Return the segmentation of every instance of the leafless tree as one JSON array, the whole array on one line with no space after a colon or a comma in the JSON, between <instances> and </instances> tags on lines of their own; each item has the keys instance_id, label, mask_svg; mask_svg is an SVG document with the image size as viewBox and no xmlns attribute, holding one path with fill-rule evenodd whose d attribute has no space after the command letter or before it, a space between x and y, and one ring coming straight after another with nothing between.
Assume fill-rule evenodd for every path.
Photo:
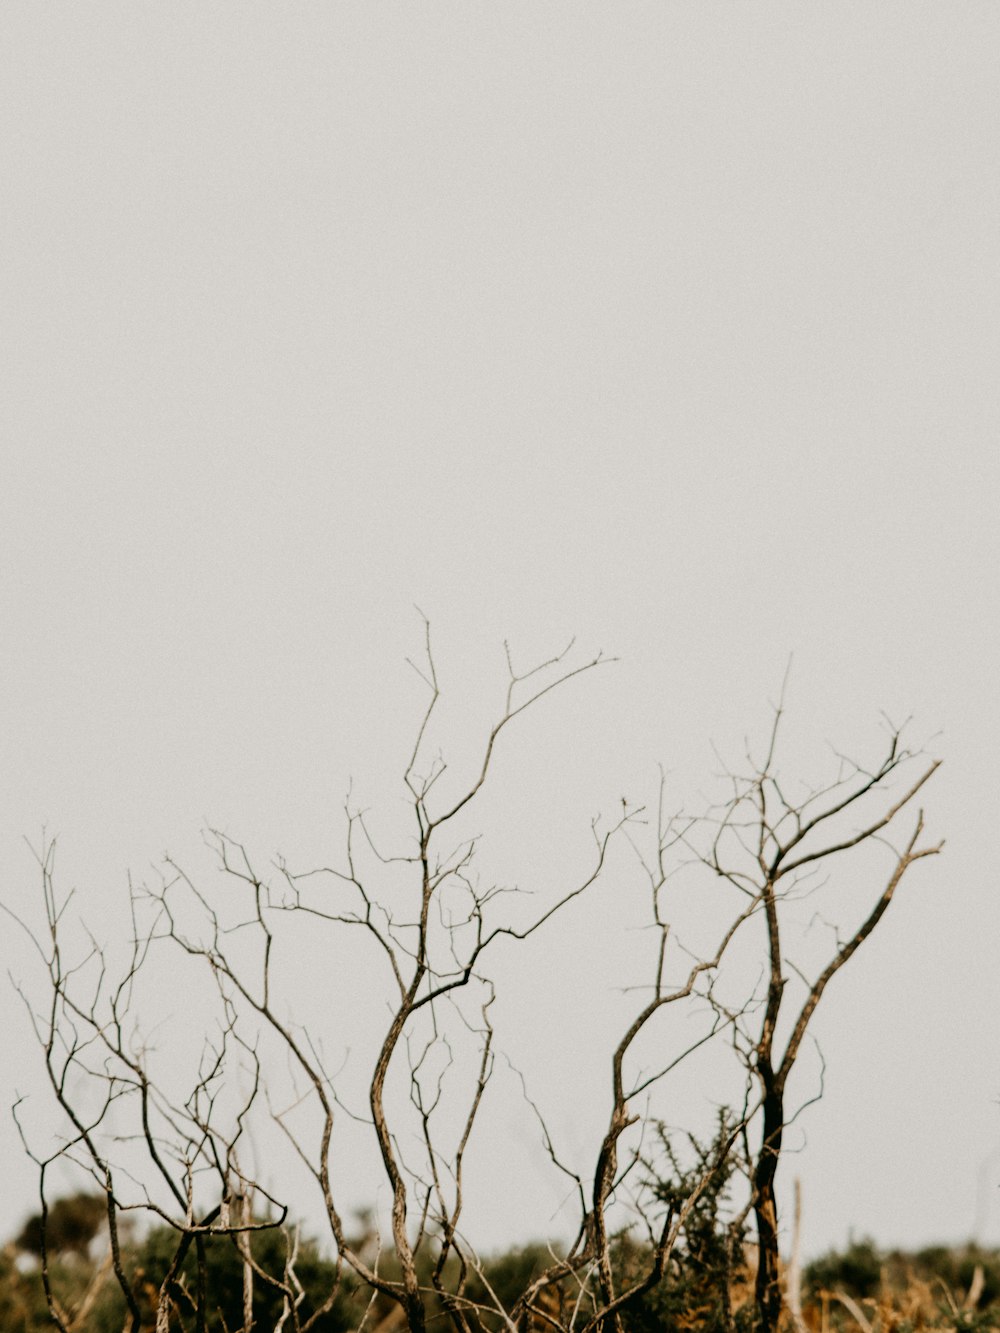
<instances>
[{"instance_id":1,"label":"leafless tree","mask_svg":"<svg viewBox=\"0 0 1000 1333\"><path fill-rule=\"evenodd\" d=\"M779 929L780 905L812 865L881 835L932 773L932 765L884 815L855 833L820 839L911 759L894 733L888 758L872 773L849 767L829 788L788 805L774 763L780 709L765 763L734 782L732 800L708 822L664 814L663 784L655 816L625 802L613 822L592 821L590 858L537 905L480 873L480 838L469 830L469 815L489 784L499 746L521 715L608 660L600 654L573 664L572 647L528 671L516 671L508 651L506 696L470 775L456 786L431 742L441 694L427 623L423 658L414 665L429 693L402 774L409 826L390 850L363 809L348 801L341 862L299 871L281 859L260 870L246 845L217 830L206 836L222 874L220 891L206 889L172 859L156 882L132 890L128 952L116 970L110 952L92 940L72 965L65 963L66 908L53 886L51 843L40 853L46 928L37 942L48 980L44 1010L30 1007L54 1100L69 1128L53 1154L36 1151L44 1225L47 1175L55 1161L73 1160L89 1172L106 1198L113 1267L137 1333L140 1301L120 1256L120 1216L140 1210L175 1229L178 1246L156 1297L157 1333L167 1333L183 1302L202 1333L207 1321L205 1246L210 1237L227 1236L242 1257L244 1333L254 1329L254 1287L267 1285L281 1294L280 1330L305 1333L333 1303L344 1267L380 1300L398 1308L412 1333L423 1333L431 1310L442 1311L457 1333L551 1329L566 1333L621 1333L628 1306L670 1275L671 1256L699 1197L736 1144L745 1153L752 1123L764 1122L749 1195L761 1237L760 1309L772 1329L780 1306L773 1180L785 1121L784 1085L826 983L875 927L908 865L937 848L918 849L920 818L875 909L813 984L779 1055L774 1050L786 966ZM492 1289L483 1263L464 1231L465 1164L498 1055L492 1012L499 980L496 955L556 926L607 872L618 850L643 876L654 948L649 978L608 1059L608 1120L590 1164L570 1165L526 1087L552 1167L570 1180L579 1211L574 1238L507 1308ZM364 1112L350 1105L325 1060L318 1014L299 1022L290 1012L287 984L303 925L313 941L357 938L379 960L389 995L387 1026L371 1051ZM663 1202L640 1168L651 1091L664 1088L700 1047L724 1036L745 1055L734 1116L682 1196ZM320 1308L306 1313L297 1272L298 1233L284 1225L288 1210L246 1166L248 1127L264 1106L318 1191L337 1258L336 1280ZM150 1044L137 1025L139 980L165 955L196 970L217 1010L193 1084L168 1096L169 1077L153 1071ZM698 855L736 894L708 946L692 956L671 931L671 875L708 826L713 835ZM391 1244L372 1250L356 1241L346 1224L342 1165L344 1126L370 1135L391 1199ZM770 976L758 1031L756 997L723 1005L715 990L725 965L759 920L766 924ZM689 1007L700 1026L686 1044L644 1069L636 1053L657 1040L659 1018ZM281 1275L266 1271L254 1254L254 1232L282 1227L288 1255ZM642 1234L641 1262L624 1273L615 1256L623 1227ZM73 1333L51 1285L43 1246L43 1280L60 1333ZM324 970L322 1007L338 1005L337 978ZM197 1290L186 1291L181 1267L193 1246ZM281 1102L276 1067L290 1069L291 1097Z\"/></svg>"},{"instance_id":2,"label":"leafless tree","mask_svg":"<svg viewBox=\"0 0 1000 1333\"><path fill-rule=\"evenodd\" d=\"M136 1280L126 1273L119 1234L123 1215L146 1214L168 1225L177 1235L177 1246L155 1300L157 1333L168 1328L171 1311L180 1299L190 1304L198 1333L206 1328L205 1241L213 1235L232 1236L282 1225L284 1210L273 1220L259 1223L231 1215L231 1200L262 1188L242 1173L237 1150L245 1122L258 1095L260 1070L252 1050L239 1035L234 1007L221 995L217 1031L206 1035L197 1071L182 1100L168 1097L165 1080L150 1073L150 1052L133 1011L136 984L148 959L154 934L140 930L133 893L130 938L124 963L116 977L105 949L90 936L74 962L66 961L65 916L73 894L59 897L54 880L55 842L49 839L38 851L46 932L38 936L18 916L42 959L48 983L44 1008L33 1006L25 990L20 990L42 1051L47 1082L65 1125L55 1148L46 1154L35 1148L23 1114L23 1098L14 1105L14 1116L26 1149L38 1166L41 1215L41 1273L50 1313L61 1333L71 1333L79 1318L63 1309L51 1280L47 1242L48 1180L54 1167L69 1162L82 1169L105 1198L111 1265L128 1309L127 1328L137 1333L142 1319ZM236 1106L224 1107L222 1094L235 1058L250 1075L249 1088ZM180 1271L193 1244L196 1255L196 1291L186 1291Z\"/></svg>"},{"instance_id":3,"label":"leafless tree","mask_svg":"<svg viewBox=\"0 0 1000 1333\"><path fill-rule=\"evenodd\" d=\"M494 1032L489 1016L495 988L485 964L497 946L520 944L564 914L604 872L613 842L642 821L643 811L627 807L609 827L593 821L591 863L534 914L517 922L505 907L512 891L480 884L474 865L478 840L451 833L459 815L468 810L488 781L498 741L511 723L558 688L607 661L601 655L572 666L566 651L527 672L516 672L508 654L509 679L504 708L488 733L472 780L449 798L436 798L447 764L424 753L440 690L428 633L420 674L430 694L403 777L412 814L412 843L391 854L378 845L361 810L347 806L344 865L296 873L282 862L277 885L257 872L245 847L220 833L211 835L222 869L245 893L248 911L228 926L208 899L176 865L156 895L162 934L207 964L224 992L238 998L289 1055L319 1116L311 1144L281 1111L277 1120L319 1186L337 1253L370 1288L401 1305L412 1333L425 1329L428 1293L419 1275L419 1256L433 1250L429 1286L458 1333L481 1327L483 1312L468 1295L470 1275L486 1280L481 1263L461 1232L464 1157L494 1064ZM368 1095L369 1122L391 1192L392 1255L401 1273L391 1278L352 1244L344 1225L332 1163L339 1098L310 1034L281 1017L274 1000L274 964L283 914L306 914L317 929L360 929L385 961L395 989L388 1028L375 1057ZM619 1140L639 1119L629 1104L680 1065L682 1052L662 1069L629 1084L625 1061L637 1038L665 1007L688 999L713 976L733 937L760 905L750 902L722 932L715 955L689 966L679 984L669 985L665 973L669 926L663 915L664 856L675 834L665 829L651 870L653 922L661 941L651 990L612 1054L610 1117L588 1185L581 1174L570 1170L580 1201L580 1225L573 1245L530 1284L512 1309L491 1311L512 1329L534 1318L553 1321L539 1303L541 1295L571 1278L580 1288L570 1319L582 1332L620 1326L620 1311L661 1278L686 1213L668 1210L653 1236L647 1271L624 1290L616 1290L609 1216L639 1155L619 1165ZM404 1072L424 1151L422 1167L407 1164L400 1147L402 1133L387 1100L387 1080L396 1066ZM459 1082L465 1073L464 1108L457 1137L444 1149L438 1128L447 1075ZM474 1064L456 1071L447 1031L449 1014L474 1040L479 1051ZM257 936L256 975L239 966L227 941L237 926ZM208 923L207 935L197 940L179 925L183 895L196 898ZM401 871L408 886L398 909L370 883L385 871ZM554 1164L564 1169L543 1123L543 1130Z\"/></svg>"},{"instance_id":4,"label":"leafless tree","mask_svg":"<svg viewBox=\"0 0 1000 1333\"><path fill-rule=\"evenodd\" d=\"M901 728L887 724L888 736L880 756L867 767L837 754L837 770L831 782L797 797L779 768L778 753L784 704L778 704L762 762L748 756L746 772L730 774L731 796L707 821L712 830L709 850L700 852L703 862L749 902L762 905L766 965L762 1002L751 1022L748 1009L735 1024L739 1049L758 1083L761 1103L759 1149L753 1154L752 1203L758 1234L756 1296L762 1328L768 1333L776 1328L783 1303L779 1279L779 1235L774 1179L789 1118L787 1084L810 1023L829 983L872 933L885 914L904 875L915 862L938 853L944 843L923 844L924 814L919 808L907 824L906 816L940 763L906 747ZM833 951L817 972L805 975L788 955L782 921L788 907L865 848L883 847L887 864L877 894L860 922L845 933L837 929ZM790 973L799 981L798 998L791 1000ZM864 873L879 874L868 862Z\"/></svg>"}]
</instances>

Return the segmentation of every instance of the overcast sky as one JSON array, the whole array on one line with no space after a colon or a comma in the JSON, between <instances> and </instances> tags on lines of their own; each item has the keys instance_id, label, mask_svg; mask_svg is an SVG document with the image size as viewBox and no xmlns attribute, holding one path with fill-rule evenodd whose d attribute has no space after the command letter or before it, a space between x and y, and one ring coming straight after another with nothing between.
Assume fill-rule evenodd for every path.
<instances>
[{"instance_id":1,"label":"overcast sky","mask_svg":"<svg viewBox=\"0 0 1000 1333\"><path fill-rule=\"evenodd\" d=\"M808 1143L781 1171L802 1176L809 1252L865 1231L887 1244L977 1238L1000 1244L997 569L1000 192L1000 9L993 3L571 3L44 4L7 0L0 9L0 175L3 203L0 540L0 892L29 907L35 880L23 837L58 832L61 875L100 929L117 930L126 882L169 850L197 858L202 824L222 825L267 856L332 857L344 789L391 796L421 700L404 659L421 645L417 602L433 620L441 678L473 731L503 687L502 639L526 662L569 639L622 658L514 736L499 792L529 790L560 831L654 794L658 762L695 798L725 753L762 730L790 654L789 729L822 769L826 741L864 753L879 738L880 712L905 717L946 761L925 801L947 855L916 870L878 933L823 1003L826 1098L803 1121ZM10 1125L0 1126L5 1230L32 1207L34 1183ZM36 1057L11 993L0 1092L7 1103ZM510 1233L519 1209L499 1202L481 1220L489 1244ZM0 936L3 967L31 978L29 954L11 932ZM603 1097L604 1068L581 1056L579 1078ZM574 1107L553 1111L572 1139Z\"/></svg>"}]
</instances>

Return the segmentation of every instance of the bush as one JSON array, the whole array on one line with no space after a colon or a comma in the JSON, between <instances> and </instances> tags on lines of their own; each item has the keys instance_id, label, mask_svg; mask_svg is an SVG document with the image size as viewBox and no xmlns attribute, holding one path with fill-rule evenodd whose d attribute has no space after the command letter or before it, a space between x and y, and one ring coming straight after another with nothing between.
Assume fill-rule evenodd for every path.
<instances>
[{"instance_id":1,"label":"bush","mask_svg":"<svg viewBox=\"0 0 1000 1333\"><path fill-rule=\"evenodd\" d=\"M241 1327L243 1303L243 1262L234 1242L224 1235L206 1239L205 1250L209 1333L220 1333ZM144 1314L153 1319L156 1297L178 1245L178 1233L166 1226L152 1231L128 1259L127 1270L143 1296ZM338 1279L335 1264L321 1256L314 1241L301 1241L295 1271L306 1294L300 1311L303 1321L322 1304ZM266 1273L278 1280L282 1279L286 1253L286 1240L280 1229L254 1232L251 1243L253 1259ZM254 1315L262 1328L274 1327L282 1311L283 1293L254 1276ZM320 1317L313 1326L315 1333L340 1333L356 1324L349 1291L340 1291L332 1309ZM191 1313L198 1275L194 1244L185 1257L175 1295L178 1309L184 1314ZM106 1333L119 1333L125 1303L116 1287L102 1315L111 1319ZM103 1326L94 1333L105 1333Z\"/></svg>"},{"instance_id":2,"label":"bush","mask_svg":"<svg viewBox=\"0 0 1000 1333\"><path fill-rule=\"evenodd\" d=\"M842 1291L858 1300L875 1297L881 1285L883 1258L875 1244L869 1237L849 1242L847 1249L841 1252L832 1251L808 1265L804 1275L807 1288L815 1298L823 1290L834 1292Z\"/></svg>"},{"instance_id":3,"label":"bush","mask_svg":"<svg viewBox=\"0 0 1000 1333\"><path fill-rule=\"evenodd\" d=\"M754 1328L757 1319L744 1268L745 1228L730 1221L730 1186L742 1163L731 1147L731 1119L727 1110L721 1109L714 1139L707 1144L688 1134L685 1158L681 1157L664 1126L657 1126L661 1153L657 1166L647 1163L649 1181L659 1202L678 1212L704 1179L704 1184L688 1214L663 1281L626 1308L626 1326L637 1333L652 1333L668 1325L711 1333ZM642 1271L634 1261L636 1245L623 1239L618 1243L617 1258L625 1278L631 1268Z\"/></svg>"},{"instance_id":4,"label":"bush","mask_svg":"<svg viewBox=\"0 0 1000 1333\"><path fill-rule=\"evenodd\" d=\"M100 1232L106 1221L106 1203L103 1195L77 1193L57 1200L49 1207L46 1222L46 1245L51 1254L75 1254L85 1256L93 1239ZM37 1256L41 1256L42 1222L41 1213L28 1219L14 1243L21 1250Z\"/></svg>"}]
</instances>

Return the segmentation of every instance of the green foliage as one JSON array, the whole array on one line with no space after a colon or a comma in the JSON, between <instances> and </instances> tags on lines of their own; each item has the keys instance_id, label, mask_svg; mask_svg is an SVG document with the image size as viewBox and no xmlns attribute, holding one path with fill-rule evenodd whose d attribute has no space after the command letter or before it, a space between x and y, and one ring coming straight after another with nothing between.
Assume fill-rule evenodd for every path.
<instances>
[{"instance_id":1,"label":"green foliage","mask_svg":"<svg viewBox=\"0 0 1000 1333\"><path fill-rule=\"evenodd\" d=\"M708 1143L688 1134L685 1160L681 1156L664 1126L658 1126L661 1153L656 1167L648 1163L649 1182L658 1201L679 1217L690 1197L698 1193L686 1217L663 1281L628 1307L626 1322L635 1333L650 1333L670 1325L706 1333L721 1333L752 1328L755 1318L752 1302L746 1300L743 1264L744 1226L731 1218L730 1189L741 1162L731 1148L731 1118L725 1109L720 1110L715 1137ZM648 1269L649 1250L624 1239L619 1240L616 1253L622 1279L633 1280Z\"/></svg>"},{"instance_id":2,"label":"green foliage","mask_svg":"<svg viewBox=\"0 0 1000 1333\"><path fill-rule=\"evenodd\" d=\"M489 1258L482 1264L488 1284L508 1312L511 1309L533 1278L553 1263L553 1257L548 1248L540 1244L530 1244L512 1248ZM484 1284L476 1275L471 1275L467 1289L468 1298L487 1304L493 1304Z\"/></svg>"},{"instance_id":3,"label":"green foliage","mask_svg":"<svg viewBox=\"0 0 1000 1333\"><path fill-rule=\"evenodd\" d=\"M985 1308L1000 1300L1000 1252L983 1250L973 1245L958 1247L932 1246L911 1254L897 1250L881 1251L870 1237L851 1242L844 1251L832 1251L808 1265L804 1275L807 1288L815 1298L823 1289L832 1292L842 1291L857 1299L874 1299L883 1288L899 1292L919 1281L940 1292L953 1295L959 1303L972 1284L977 1267L983 1270L983 1284L978 1306Z\"/></svg>"},{"instance_id":4,"label":"green foliage","mask_svg":"<svg viewBox=\"0 0 1000 1333\"><path fill-rule=\"evenodd\" d=\"M242 1326L243 1292L243 1264L234 1242L228 1236L208 1237L204 1244L209 1333L224 1333ZM173 1260L180 1238L170 1227L157 1227L128 1257L127 1270L139 1292L142 1313L152 1321L157 1294ZM321 1256L315 1242L302 1240L294 1269L306 1295L299 1312L305 1320L323 1303L338 1281L335 1265ZM254 1260L268 1274L277 1280L283 1279L287 1240L279 1228L252 1233L251 1247ZM193 1315L197 1278L197 1260L193 1243L187 1254L174 1291L175 1309L185 1319ZM282 1312L283 1293L254 1276L254 1316L262 1328L273 1327ZM332 1309L320 1317L313 1327L316 1333L340 1333L357 1322L350 1307L350 1295L347 1291L339 1293ZM101 1315L110 1323L95 1324L95 1333L118 1333L124 1313L124 1300L115 1288Z\"/></svg>"},{"instance_id":5,"label":"green foliage","mask_svg":"<svg viewBox=\"0 0 1000 1333\"><path fill-rule=\"evenodd\" d=\"M33 1333L37 1330L51 1330L54 1326L49 1314L39 1262L26 1265L24 1255L11 1242L0 1253L0 1328L5 1333ZM106 1279L111 1275L108 1263L94 1263L72 1252L64 1259L49 1257L49 1280L56 1299L69 1318L81 1309L88 1292L93 1292L96 1302L90 1307L86 1323L76 1325L81 1333L121 1333L122 1323L120 1315L117 1324L102 1322L98 1308L107 1303Z\"/></svg>"},{"instance_id":6,"label":"green foliage","mask_svg":"<svg viewBox=\"0 0 1000 1333\"><path fill-rule=\"evenodd\" d=\"M913 1253L880 1250L870 1238L851 1242L843 1252L830 1252L808 1266L804 1274L807 1298L815 1303L844 1293L865 1304L876 1330L891 1329L895 1333L915 1333L923 1329L941 1329L956 1333L979 1333L1000 1328L1000 1251L986 1251L974 1246L955 1247L933 1246ZM854 1319L845 1311L841 1311L833 1299L831 1327L857 1333ZM982 1273L981 1288L973 1309L964 1308L978 1268Z\"/></svg>"},{"instance_id":7,"label":"green foliage","mask_svg":"<svg viewBox=\"0 0 1000 1333\"><path fill-rule=\"evenodd\" d=\"M106 1204L104 1196L85 1193L77 1193L57 1200L48 1209L46 1223L46 1244L51 1254L74 1253L84 1257L95 1236L100 1232L106 1221ZM42 1250L42 1215L37 1213L27 1221L14 1243L26 1252L40 1257Z\"/></svg>"},{"instance_id":8,"label":"green foliage","mask_svg":"<svg viewBox=\"0 0 1000 1333\"><path fill-rule=\"evenodd\" d=\"M48 1212L47 1235L50 1280L57 1300L72 1320L89 1290L91 1295L80 1333L122 1333L127 1305L106 1257L94 1264L86 1255L105 1215L102 1196L75 1195L54 1203ZM15 1242L0 1252L0 1329L5 1333L30 1333L52 1327L38 1263L27 1268L17 1253L38 1258L41 1251L41 1216L30 1218ZM209 1333L225 1333L243 1326L243 1263L234 1243L228 1236L209 1237L204 1241ZM163 1225L136 1242L122 1237L122 1261L139 1299L144 1328L153 1326L157 1294L173 1260L181 1236ZM338 1285L336 1265L322 1256L315 1242L300 1240L294 1272L306 1293L299 1312L305 1321ZM332 1307L313 1324L314 1333L339 1333L357 1326L360 1315L352 1282L342 1282ZM279 1280L284 1276L287 1240L279 1228L254 1233L251 1240L252 1257L264 1272ZM173 1291L176 1328L192 1328L197 1276L195 1245L191 1245ZM282 1293L254 1275L254 1316L260 1328L273 1328L282 1311Z\"/></svg>"},{"instance_id":9,"label":"green foliage","mask_svg":"<svg viewBox=\"0 0 1000 1333\"><path fill-rule=\"evenodd\" d=\"M728 1123L721 1117L716 1138L710 1145L691 1139L682 1158L662 1131L661 1152L649 1180L665 1209L678 1210L699 1182L705 1182L682 1228L664 1280L623 1310L624 1333L658 1333L663 1327L700 1333L752 1333L756 1326L751 1277L743 1261L743 1230L732 1225L729 1189L740 1162L729 1158L717 1165ZM826 1293L844 1292L862 1303L877 1333L919 1333L923 1330L980 1333L1000 1329L1000 1251L932 1246L913 1254L881 1250L867 1237L820 1258L806 1268L804 1290L807 1324L818 1329L825 1300L830 1333L858 1333L853 1316ZM90 1242L99 1226L103 1200L74 1196L51 1205L50 1278L58 1300L76 1322L77 1333L121 1333L126 1307L105 1255L94 1254ZM37 1261L38 1235L34 1219L0 1253L0 1330L4 1333L35 1333L52 1329ZM242 1327L243 1273L241 1258L231 1238L220 1236L205 1240L208 1333L232 1333ZM156 1295L176 1251L179 1235L161 1226L139 1241L123 1234L123 1262L139 1293L144 1330L153 1326ZM485 1279L508 1311L532 1279L553 1261L543 1245L527 1244L498 1253L484 1263ZM313 1241L301 1240L295 1269L306 1294L301 1310L305 1319L336 1286L337 1270ZM332 1308L316 1321L315 1333L347 1333L360 1325L370 1293L352 1279L342 1281ZM613 1244L618 1289L649 1272L650 1244L622 1234ZM176 1289L172 1328L191 1331L197 1278L195 1252L191 1246ZM252 1234L252 1255L265 1272L280 1279L286 1260L286 1236L277 1228ZM257 1329L273 1329L281 1311L282 1294L255 1277L254 1312ZM444 1330L449 1323L436 1298L427 1294L428 1328ZM962 1306L978 1268L983 1271L982 1292L974 1310ZM388 1298L378 1297L368 1319L373 1327L395 1309ZM481 1279L470 1274L467 1297L493 1304ZM580 1288L566 1281L557 1304L567 1316ZM387 1278L399 1275L392 1254L385 1254L379 1266ZM421 1256L420 1283L430 1286L430 1258ZM485 1313L482 1327L501 1329L502 1319ZM445 1275L449 1286L457 1277L457 1264L450 1262ZM369 1241L363 1235L354 1241L362 1250Z\"/></svg>"},{"instance_id":10,"label":"green foliage","mask_svg":"<svg viewBox=\"0 0 1000 1333\"><path fill-rule=\"evenodd\" d=\"M22 1272L17 1264L13 1245L8 1245L0 1254L0 1327L7 1333L31 1333L40 1329L51 1329L44 1292L38 1271Z\"/></svg>"},{"instance_id":11,"label":"green foliage","mask_svg":"<svg viewBox=\"0 0 1000 1333\"><path fill-rule=\"evenodd\" d=\"M808 1265L804 1274L806 1285L815 1295L824 1290L833 1292L841 1291L858 1300L874 1297L880 1288L884 1258L870 1237L857 1240L852 1240L844 1251L828 1253Z\"/></svg>"},{"instance_id":12,"label":"green foliage","mask_svg":"<svg viewBox=\"0 0 1000 1333\"><path fill-rule=\"evenodd\" d=\"M929 1247L915 1253L908 1263L918 1276L929 1281L937 1279L954 1292L967 1292L972 1283L976 1268L981 1266L983 1273L983 1289L979 1304L986 1307L1000 1299L1000 1252L983 1250L973 1244L961 1248Z\"/></svg>"}]
</instances>

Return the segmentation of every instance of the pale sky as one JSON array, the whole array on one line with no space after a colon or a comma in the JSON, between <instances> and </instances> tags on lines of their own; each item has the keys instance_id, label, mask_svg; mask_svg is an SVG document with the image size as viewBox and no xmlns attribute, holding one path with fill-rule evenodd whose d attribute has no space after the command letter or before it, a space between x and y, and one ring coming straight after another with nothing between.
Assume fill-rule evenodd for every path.
<instances>
[{"instance_id":1,"label":"pale sky","mask_svg":"<svg viewBox=\"0 0 1000 1333\"><path fill-rule=\"evenodd\" d=\"M946 762L924 802L946 855L914 871L878 932L828 994L816 1026L828 1065L825 1097L801 1122L808 1142L781 1170L803 1179L807 1252L869 1231L883 1244L1000 1239L996 695L1000 182L1000 10L994 3L565 3L39 4L9 0L0 9L2 229L0 894L30 911L35 878L23 838L58 833L60 874L98 930L117 931L127 882L169 851L203 867L198 832L207 822L302 864L336 855L345 787L392 803L421 700L404 659L421 646L417 602L434 622L439 667L468 742L503 686L503 639L524 662L577 640L622 658L512 735L497 792L529 819L544 876L596 812L654 796L658 762L692 804L725 754L761 732L790 655L789 728L820 778L829 743L861 753L878 742L880 712L907 717ZM564 1138L586 1153L590 1108L601 1114L607 1075L584 1041L571 1074L544 1086L556 1042L540 1032L525 1047ZM33 1207L33 1177L7 1118L0 1122L6 1233ZM11 991L0 1104L31 1083L37 1057ZM621 923L612 905L552 942L566 965ZM522 1222L517 1200L496 1196L477 1216L484 1244L500 1243ZM30 981L31 956L4 926L0 962ZM483 1171L505 1168L503 1143L483 1144Z\"/></svg>"}]
</instances>

